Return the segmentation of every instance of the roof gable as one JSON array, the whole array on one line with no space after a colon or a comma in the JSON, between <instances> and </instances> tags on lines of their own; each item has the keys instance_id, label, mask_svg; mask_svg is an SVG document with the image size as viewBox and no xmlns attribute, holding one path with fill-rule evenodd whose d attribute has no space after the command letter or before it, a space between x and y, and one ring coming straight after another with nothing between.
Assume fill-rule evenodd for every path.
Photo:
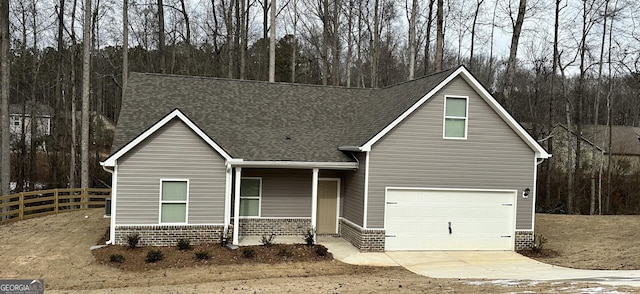
<instances>
[{"instance_id":1,"label":"roof gable","mask_svg":"<svg viewBox=\"0 0 640 294\"><path fill-rule=\"evenodd\" d=\"M146 139L173 119L179 119L184 123L202 139L222 156L226 160L231 160L231 156L221 147L216 143L199 128L178 109L174 109L174 110L161 119L131 141L114 153L101 164L104 166L114 167L117 161L117 160Z\"/></svg>"},{"instance_id":2,"label":"roof gable","mask_svg":"<svg viewBox=\"0 0 640 294\"><path fill-rule=\"evenodd\" d=\"M383 129L377 133L370 139L360 146L360 150L367 151L371 150L372 146L380 140L425 103L457 77L462 77L489 105L518 135L536 154L536 158L548 158L552 156L543 149L522 127L492 96L481 84L464 66L460 66L454 72L450 74L436 85L413 105L407 109Z\"/></svg>"}]
</instances>

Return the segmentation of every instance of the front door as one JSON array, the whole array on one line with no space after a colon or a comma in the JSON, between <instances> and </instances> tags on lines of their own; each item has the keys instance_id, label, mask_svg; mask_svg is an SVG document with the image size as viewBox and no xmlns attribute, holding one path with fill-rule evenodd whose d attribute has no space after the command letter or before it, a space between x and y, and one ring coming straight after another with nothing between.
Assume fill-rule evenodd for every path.
<instances>
[{"instance_id":1,"label":"front door","mask_svg":"<svg viewBox=\"0 0 640 294\"><path fill-rule=\"evenodd\" d=\"M317 208L317 225L316 234L337 234L338 198L339 181L336 179L320 179L318 183Z\"/></svg>"}]
</instances>

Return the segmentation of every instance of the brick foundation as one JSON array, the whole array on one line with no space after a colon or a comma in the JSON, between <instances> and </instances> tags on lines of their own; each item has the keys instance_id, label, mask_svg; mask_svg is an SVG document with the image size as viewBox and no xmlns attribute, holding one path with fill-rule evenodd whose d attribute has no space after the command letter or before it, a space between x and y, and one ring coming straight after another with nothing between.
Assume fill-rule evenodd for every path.
<instances>
[{"instance_id":1,"label":"brick foundation","mask_svg":"<svg viewBox=\"0 0 640 294\"><path fill-rule=\"evenodd\" d=\"M115 233L115 245L127 245L127 236L137 233L140 237L139 246L173 246L177 244L177 240L182 239L188 239L191 244L216 243L220 242L224 229L224 225L155 225L151 226L116 226ZM231 225L228 236L231 236Z\"/></svg>"},{"instance_id":2,"label":"brick foundation","mask_svg":"<svg viewBox=\"0 0 640 294\"><path fill-rule=\"evenodd\" d=\"M534 232L532 231L516 231L515 234L515 250L527 250L532 248L534 240Z\"/></svg>"},{"instance_id":3,"label":"brick foundation","mask_svg":"<svg viewBox=\"0 0 640 294\"><path fill-rule=\"evenodd\" d=\"M279 236L286 235L296 235L303 236L311 226L311 218L248 218L239 220L239 236L258 236L275 234Z\"/></svg>"},{"instance_id":4,"label":"brick foundation","mask_svg":"<svg viewBox=\"0 0 640 294\"><path fill-rule=\"evenodd\" d=\"M385 230L379 229L364 229L340 218L339 231L339 235L361 251L370 252L381 252L385 250Z\"/></svg>"}]
</instances>

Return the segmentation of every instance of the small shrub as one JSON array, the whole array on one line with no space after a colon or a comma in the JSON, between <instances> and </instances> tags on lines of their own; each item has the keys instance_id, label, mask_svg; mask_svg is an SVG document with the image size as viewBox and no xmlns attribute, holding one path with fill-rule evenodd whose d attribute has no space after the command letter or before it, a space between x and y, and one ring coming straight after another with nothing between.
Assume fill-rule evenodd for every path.
<instances>
[{"instance_id":1,"label":"small shrub","mask_svg":"<svg viewBox=\"0 0 640 294\"><path fill-rule=\"evenodd\" d=\"M179 239L177 243L177 245L178 249L183 251L186 250L191 250L192 248L189 240L187 239Z\"/></svg>"},{"instance_id":2,"label":"small shrub","mask_svg":"<svg viewBox=\"0 0 640 294\"><path fill-rule=\"evenodd\" d=\"M303 240L304 240L306 245L309 246L311 246L315 244L314 231L313 229L309 229L304 235L303 233Z\"/></svg>"},{"instance_id":3,"label":"small shrub","mask_svg":"<svg viewBox=\"0 0 640 294\"><path fill-rule=\"evenodd\" d=\"M123 263L125 258L124 257L123 255L119 254L111 254L110 257L110 262L117 263Z\"/></svg>"},{"instance_id":4,"label":"small shrub","mask_svg":"<svg viewBox=\"0 0 640 294\"><path fill-rule=\"evenodd\" d=\"M242 253L245 258L250 259L254 257L255 257L255 251L254 249L249 247L246 247L242 249Z\"/></svg>"},{"instance_id":5,"label":"small shrub","mask_svg":"<svg viewBox=\"0 0 640 294\"><path fill-rule=\"evenodd\" d=\"M270 246L274 244L275 236L276 238L275 234L271 234L270 236L262 235L260 241L263 246Z\"/></svg>"},{"instance_id":6,"label":"small shrub","mask_svg":"<svg viewBox=\"0 0 640 294\"><path fill-rule=\"evenodd\" d=\"M326 257L328 254L328 248L324 247L326 246L318 245L315 249L317 255L321 257Z\"/></svg>"},{"instance_id":7,"label":"small shrub","mask_svg":"<svg viewBox=\"0 0 640 294\"><path fill-rule=\"evenodd\" d=\"M201 260L209 260L211 257L209 253L210 252L202 251L198 251L200 252L196 252L195 255L196 259Z\"/></svg>"},{"instance_id":8,"label":"small shrub","mask_svg":"<svg viewBox=\"0 0 640 294\"><path fill-rule=\"evenodd\" d=\"M532 251L536 252L540 252L544 249L544 245L549 241L542 235L534 235L534 238L532 247Z\"/></svg>"},{"instance_id":9,"label":"small shrub","mask_svg":"<svg viewBox=\"0 0 640 294\"><path fill-rule=\"evenodd\" d=\"M149 250L145 259L147 263L152 263L160 261L164 258L164 254L159 250L155 250L151 249L153 250Z\"/></svg>"},{"instance_id":10,"label":"small shrub","mask_svg":"<svg viewBox=\"0 0 640 294\"><path fill-rule=\"evenodd\" d=\"M280 248L278 253L276 254L279 256L284 258L288 258L292 257L293 254L292 253L288 248L284 247Z\"/></svg>"},{"instance_id":11,"label":"small shrub","mask_svg":"<svg viewBox=\"0 0 640 294\"><path fill-rule=\"evenodd\" d=\"M140 240L140 237L138 233L133 233L135 234L131 234L127 235L127 241L129 248L133 249L136 248Z\"/></svg>"}]
</instances>

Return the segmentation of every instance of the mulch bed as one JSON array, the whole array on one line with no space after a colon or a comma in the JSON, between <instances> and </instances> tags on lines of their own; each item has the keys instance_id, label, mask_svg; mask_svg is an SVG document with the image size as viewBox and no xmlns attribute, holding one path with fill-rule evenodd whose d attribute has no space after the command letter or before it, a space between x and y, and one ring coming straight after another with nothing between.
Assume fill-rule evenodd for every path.
<instances>
[{"instance_id":1,"label":"mulch bed","mask_svg":"<svg viewBox=\"0 0 640 294\"><path fill-rule=\"evenodd\" d=\"M118 268L127 271L144 271L158 269L192 267L207 265L224 265L254 263L262 263L271 264L285 262L298 262L329 261L333 259L331 253L327 252L325 247L321 245L308 246L303 244L279 244L255 246L243 246L233 250L216 243L216 244L193 245L191 250L180 250L176 247L137 247L133 249L126 246L108 246L91 251L97 261L102 264ZM150 250L158 250L162 253L163 259L156 262L146 262L147 255ZM111 262L111 256L119 254L124 258L123 262ZM202 260L196 258L196 253L204 253L208 253L210 259Z\"/></svg>"},{"instance_id":2,"label":"mulch bed","mask_svg":"<svg viewBox=\"0 0 640 294\"><path fill-rule=\"evenodd\" d=\"M549 249L541 249L537 250L520 250L516 252L520 254L527 257L536 259L537 258L551 258L556 257L560 255L559 252Z\"/></svg>"}]
</instances>

